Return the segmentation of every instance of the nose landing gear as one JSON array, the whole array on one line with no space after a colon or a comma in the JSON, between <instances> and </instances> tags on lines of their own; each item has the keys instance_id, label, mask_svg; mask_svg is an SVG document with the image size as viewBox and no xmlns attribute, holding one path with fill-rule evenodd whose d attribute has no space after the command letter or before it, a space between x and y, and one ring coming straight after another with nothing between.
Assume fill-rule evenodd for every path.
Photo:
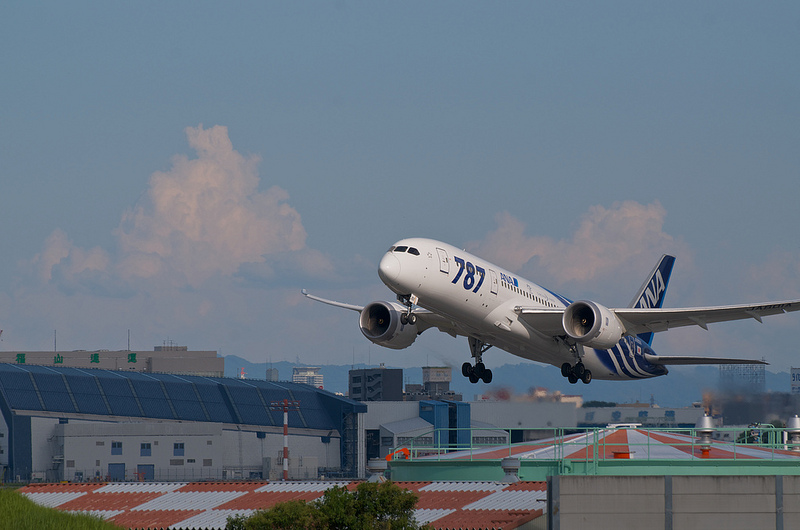
<instances>
[{"instance_id":1,"label":"nose landing gear","mask_svg":"<svg viewBox=\"0 0 800 530\"><path fill-rule=\"evenodd\" d=\"M582 362L579 362L573 366L568 363L561 364L561 372L562 376L566 377L571 384L575 384L579 379L585 384L589 384L592 379L592 374L590 370L586 369Z\"/></svg>"},{"instance_id":2,"label":"nose landing gear","mask_svg":"<svg viewBox=\"0 0 800 530\"><path fill-rule=\"evenodd\" d=\"M412 311L414 305L418 302L418 297L413 294L408 295L398 295L397 297L398 301L407 306L407 312L401 314L400 319L402 325L414 325L417 319L416 315Z\"/></svg>"}]
</instances>

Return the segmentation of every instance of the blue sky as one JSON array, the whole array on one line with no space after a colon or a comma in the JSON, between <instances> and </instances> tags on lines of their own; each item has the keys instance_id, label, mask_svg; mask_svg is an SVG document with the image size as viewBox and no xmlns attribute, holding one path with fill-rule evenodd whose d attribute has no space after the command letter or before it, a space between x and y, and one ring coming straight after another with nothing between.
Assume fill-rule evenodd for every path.
<instances>
[{"instance_id":1,"label":"blue sky","mask_svg":"<svg viewBox=\"0 0 800 530\"><path fill-rule=\"evenodd\" d=\"M370 345L359 333L355 314L303 300L300 288L353 304L392 298L375 273L381 254L398 238L423 235L463 246L569 297L589 297L610 306L626 305L662 252L678 258L666 304L673 307L799 298L800 152L800 6L790 2L553 2L338 2L6 2L0 5L0 321L3 350L51 349L56 329L59 349L125 349L130 328L133 349L150 349L168 339L195 349L214 349L258 362L285 360L309 363L385 362L390 365L459 364L468 358L466 340L426 333L409 350L391 351ZM655 349L663 354L764 356L776 371L798 365L797 314L754 322L715 325L709 330L677 330L656 336ZM518 361L494 350L484 357L488 365Z\"/></svg>"}]
</instances>

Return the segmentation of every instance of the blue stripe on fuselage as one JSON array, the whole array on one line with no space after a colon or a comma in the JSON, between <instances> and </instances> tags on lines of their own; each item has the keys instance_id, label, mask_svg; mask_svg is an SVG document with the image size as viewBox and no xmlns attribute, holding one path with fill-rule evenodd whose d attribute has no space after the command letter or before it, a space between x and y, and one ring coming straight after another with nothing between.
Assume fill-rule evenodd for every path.
<instances>
[{"instance_id":1,"label":"blue stripe on fuselage","mask_svg":"<svg viewBox=\"0 0 800 530\"><path fill-rule=\"evenodd\" d=\"M602 364L611 372L618 375L623 375L632 379L641 379L664 375L669 372L664 366L651 364L644 358L643 354L638 351L654 354L647 344L637 337L634 341L633 347L637 349L633 356L630 355L631 349L631 345L626 338L622 339L614 348L607 350L602 350L594 349L595 354Z\"/></svg>"}]
</instances>

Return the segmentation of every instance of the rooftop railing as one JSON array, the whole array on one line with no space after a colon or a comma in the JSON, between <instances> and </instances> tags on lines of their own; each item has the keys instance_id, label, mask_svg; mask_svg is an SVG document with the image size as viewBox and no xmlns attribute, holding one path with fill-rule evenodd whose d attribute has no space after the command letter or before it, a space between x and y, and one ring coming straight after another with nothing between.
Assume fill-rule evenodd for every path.
<instances>
[{"instance_id":1,"label":"rooftop railing","mask_svg":"<svg viewBox=\"0 0 800 530\"><path fill-rule=\"evenodd\" d=\"M628 424L611 426L604 428L583 428L575 429L553 428L532 429L504 428L433 429L419 435L392 449L394 458L437 460L498 460L509 456L523 460L584 462L588 464L609 460L688 460L693 459L726 460L751 459L800 461L800 442L793 442L789 431L774 426L756 425L744 429L719 427L711 430L700 428L647 428ZM511 441L525 437L525 441Z\"/></svg>"}]
</instances>

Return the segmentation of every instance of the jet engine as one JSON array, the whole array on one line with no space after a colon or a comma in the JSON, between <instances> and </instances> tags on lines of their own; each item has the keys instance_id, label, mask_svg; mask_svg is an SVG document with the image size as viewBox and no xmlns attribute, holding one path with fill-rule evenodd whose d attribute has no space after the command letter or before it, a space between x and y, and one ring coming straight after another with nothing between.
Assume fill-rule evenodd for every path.
<instances>
[{"instance_id":1,"label":"jet engine","mask_svg":"<svg viewBox=\"0 0 800 530\"><path fill-rule=\"evenodd\" d=\"M583 300L572 303L565 310L562 319L562 325L568 336L581 344L592 348L603 349L609 349L617 344L625 332L625 327L616 315L608 308L590 301Z\"/></svg>"},{"instance_id":2,"label":"jet engine","mask_svg":"<svg viewBox=\"0 0 800 530\"><path fill-rule=\"evenodd\" d=\"M416 324L401 324L401 315L407 311L406 307L398 303L378 301L368 304L361 312L359 323L363 335L372 342L381 346L396 349L402 349L411 345L415 340L418 334L418 330Z\"/></svg>"}]
</instances>

